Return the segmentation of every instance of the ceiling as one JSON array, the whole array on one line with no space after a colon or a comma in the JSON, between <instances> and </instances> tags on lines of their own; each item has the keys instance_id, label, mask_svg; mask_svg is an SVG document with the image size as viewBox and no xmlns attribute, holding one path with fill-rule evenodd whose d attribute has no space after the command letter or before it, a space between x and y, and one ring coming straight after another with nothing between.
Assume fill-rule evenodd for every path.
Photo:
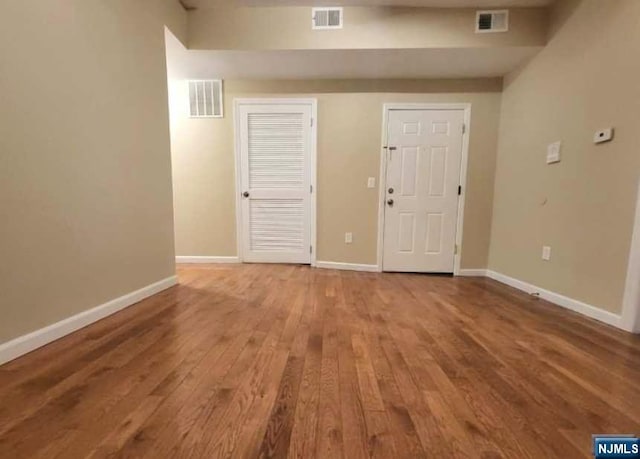
<instances>
[{"instance_id":1,"label":"ceiling","mask_svg":"<svg viewBox=\"0 0 640 459\"><path fill-rule=\"evenodd\" d=\"M181 0L185 6L195 8L207 8L225 6L335 6L401 6L424 7L446 7L455 8L466 7L477 8L500 7L537 7L549 5L556 0Z\"/></svg>"},{"instance_id":2,"label":"ceiling","mask_svg":"<svg viewBox=\"0 0 640 459\"><path fill-rule=\"evenodd\" d=\"M196 79L218 78L227 79L337 79L452 78L500 77L510 72L540 51L539 47L511 47L503 48L415 49L331 50L242 51L203 51L187 50L175 52L168 51L172 77Z\"/></svg>"}]
</instances>

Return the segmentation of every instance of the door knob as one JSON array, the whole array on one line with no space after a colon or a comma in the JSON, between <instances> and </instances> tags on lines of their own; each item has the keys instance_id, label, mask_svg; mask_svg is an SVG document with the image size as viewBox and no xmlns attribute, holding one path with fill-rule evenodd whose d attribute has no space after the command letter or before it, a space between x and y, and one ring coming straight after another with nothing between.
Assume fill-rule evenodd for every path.
<instances>
[{"instance_id":1,"label":"door knob","mask_svg":"<svg viewBox=\"0 0 640 459\"><path fill-rule=\"evenodd\" d=\"M248 198L250 195L251 194L247 191L246 191L242 193L243 197Z\"/></svg>"},{"instance_id":2,"label":"door knob","mask_svg":"<svg viewBox=\"0 0 640 459\"><path fill-rule=\"evenodd\" d=\"M393 194L394 192L394 188L389 188L388 191L389 194Z\"/></svg>"},{"instance_id":3,"label":"door knob","mask_svg":"<svg viewBox=\"0 0 640 459\"><path fill-rule=\"evenodd\" d=\"M387 202L387 203L389 206L393 206L394 202L394 200L393 199L389 199Z\"/></svg>"}]
</instances>

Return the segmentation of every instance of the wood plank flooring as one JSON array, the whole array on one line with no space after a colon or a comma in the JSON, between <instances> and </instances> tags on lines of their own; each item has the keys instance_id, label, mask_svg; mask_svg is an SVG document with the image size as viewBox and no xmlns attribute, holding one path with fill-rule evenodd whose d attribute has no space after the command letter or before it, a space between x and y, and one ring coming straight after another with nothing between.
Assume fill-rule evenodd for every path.
<instances>
[{"instance_id":1,"label":"wood plank flooring","mask_svg":"<svg viewBox=\"0 0 640 459\"><path fill-rule=\"evenodd\" d=\"M203 265L178 268L181 284L0 368L0 458L173 457L380 458L447 457L572 458L591 456L591 433L640 433L640 339L577 315L487 279L347 272L278 265Z\"/></svg>"}]
</instances>

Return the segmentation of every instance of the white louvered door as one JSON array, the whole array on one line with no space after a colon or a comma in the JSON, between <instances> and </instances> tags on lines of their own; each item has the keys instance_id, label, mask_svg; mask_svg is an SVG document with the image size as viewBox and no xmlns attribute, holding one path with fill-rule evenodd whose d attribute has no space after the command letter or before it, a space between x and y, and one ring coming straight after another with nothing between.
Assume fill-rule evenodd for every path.
<instances>
[{"instance_id":1,"label":"white louvered door","mask_svg":"<svg viewBox=\"0 0 640 459\"><path fill-rule=\"evenodd\" d=\"M307 264L311 262L311 198L312 104L240 104L238 110L241 179L242 245L243 261L252 262L295 263Z\"/></svg>"}]
</instances>

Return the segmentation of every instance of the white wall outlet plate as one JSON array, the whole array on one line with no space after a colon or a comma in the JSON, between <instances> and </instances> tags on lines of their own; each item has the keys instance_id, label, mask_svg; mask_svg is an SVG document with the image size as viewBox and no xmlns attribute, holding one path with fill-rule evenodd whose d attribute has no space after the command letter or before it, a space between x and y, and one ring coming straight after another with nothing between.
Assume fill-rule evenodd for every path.
<instances>
[{"instance_id":1,"label":"white wall outlet plate","mask_svg":"<svg viewBox=\"0 0 640 459\"><path fill-rule=\"evenodd\" d=\"M376 181L375 177L369 177L368 180L367 184L368 188L375 188Z\"/></svg>"},{"instance_id":2,"label":"white wall outlet plate","mask_svg":"<svg viewBox=\"0 0 640 459\"><path fill-rule=\"evenodd\" d=\"M561 161L561 153L562 143L563 142L559 141L548 145L547 152L546 160L547 164L557 163Z\"/></svg>"},{"instance_id":3,"label":"white wall outlet plate","mask_svg":"<svg viewBox=\"0 0 640 459\"><path fill-rule=\"evenodd\" d=\"M551 258L551 247L549 246L543 246L542 251L542 259L546 261L549 261Z\"/></svg>"},{"instance_id":4,"label":"white wall outlet plate","mask_svg":"<svg viewBox=\"0 0 640 459\"><path fill-rule=\"evenodd\" d=\"M351 232L347 232L346 234L345 232L345 243L347 244L351 244L353 240L353 234Z\"/></svg>"},{"instance_id":5,"label":"white wall outlet plate","mask_svg":"<svg viewBox=\"0 0 640 459\"><path fill-rule=\"evenodd\" d=\"M609 128L601 130L600 130L595 133L594 138L594 144L598 144L610 141L613 139L614 132L614 128Z\"/></svg>"}]
</instances>

